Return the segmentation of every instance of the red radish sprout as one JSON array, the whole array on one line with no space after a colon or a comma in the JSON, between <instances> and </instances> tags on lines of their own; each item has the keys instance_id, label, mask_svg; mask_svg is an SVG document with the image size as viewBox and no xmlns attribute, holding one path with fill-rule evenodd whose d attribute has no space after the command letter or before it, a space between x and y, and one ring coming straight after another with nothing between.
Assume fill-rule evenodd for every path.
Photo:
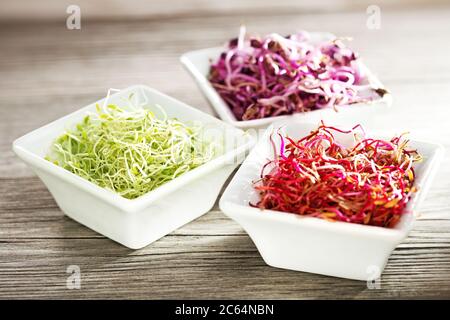
<instances>
[{"instance_id":1,"label":"red radish sprout","mask_svg":"<svg viewBox=\"0 0 450 320\"><path fill-rule=\"evenodd\" d=\"M421 160L420 154L415 150L408 149L408 141L401 135L387 141L365 137L364 131L360 125L346 131L322 124L318 128L298 141L278 133L281 142L278 150L274 149L276 156L263 167L260 180L254 182L254 187L259 193L260 201L251 205L255 207L292 213L304 216L317 217L332 221L340 221L384 227L394 227L403 213L412 193L416 191L414 184L415 176L413 164ZM337 142L334 135L338 132L344 134L354 135L355 143L352 147L346 147Z\"/></svg>"}]
</instances>

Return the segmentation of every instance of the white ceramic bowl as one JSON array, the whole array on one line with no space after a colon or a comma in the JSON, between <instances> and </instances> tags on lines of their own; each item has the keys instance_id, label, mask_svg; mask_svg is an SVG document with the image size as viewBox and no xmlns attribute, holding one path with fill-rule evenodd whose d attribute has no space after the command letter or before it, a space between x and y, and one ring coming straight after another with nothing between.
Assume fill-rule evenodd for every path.
<instances>
[{"instance_id":1,"label":"white ceramic bowl","mask_svg":"<svg viewBox=\"0 0 450 320\"><path fill-rule=\"evenodd\" d=\"M217 61L221 53L225 51L226 47L211 48L187 52L181 56L180 61L195 80L201 91L215 110L221 119L239 128L260 128L265 127L274 122L289 118L289 115L279 116L253 120L241 121L237 120L228 106L213 87L207 78L210 69L211 63ZM335 108L341 113L349 113L355 120L370 117L366 114L375 112L384 107L389 107L392 102L392 96L387 92L382 98L375 94L377 98L369 103L359 103L348 106L340 106ZM329 108L321 110L316 110L308 112L295 114L299 121L314 121L322 119L328 122L333 120L333 118L336 114L335 110ZM362 84L367 84L374 88L384 89L384 87L374 74L359 59L359 65L362 71L366 76L366 81ZM312 43L336 38L333 34L320 32L310 32ZM374 95L374 91L368 91L366 94L370 96Z\"/></svg>"},{"instance_id":2,"label":"white ceramic bowl","mask_svg":"<svg viewBox=\"0 0 450 320\"><path fill-rule=\"evenodd\" d=\"M251 237L264 260L270 266L358 280L367 280L373 276L374 271L381 274L392 251L406 237L412 226L415 214L404 214L394 229L341 222L331 222L317 218L300 216L293 214L270 210L262 210L249 206L249 202L256 203L259 198L251 183L259 179L262 166L273 157L272 146L268 142L269 136L274 128L282 127L282 132L287 132L292 138L300 138L317 128L317 124L299 124L294 118L269 127L240 168L224 192L219 204L222 211L241 225ZM443 154L443 148L435 144L410 140L410 147L417 148L424 157L423 161L415 166L416 174L415 186L420 190L413 195L406 208L408 212L416 213L429 188L432 176ZM342 136L338 134L337 139L344 143Z\"/></svg>"},{"instance_id":3,"label":"white ceramic bowl","mask_svg":"<svg viewBox=\"0 0 450 320\"><path fill-rule=\"evenodd\" d=\"M133 86L110 96L108 102L124 106L124 101L132 92L138 101L146 101L148 106L158 115L159 109L152 107L156 104L162 106L169 117L175 117L182 121L191 122L198 121L205 126L213 127L212 134L227 141L225 152L220 156L138 198L130 200L96 185L44 159L54 139L83 119L88 112L94 112L96 103L103 105L104 99L92 104L29 133L13 142L13 148L17 155L31 167L46 185L61 209L65 214L82 224L130 248L136 249L143 247L209 211L213 205L223 184L245 154L254 143L253 139L243 132L211 116L146 86Z\"/></svg>"}]
</instances>

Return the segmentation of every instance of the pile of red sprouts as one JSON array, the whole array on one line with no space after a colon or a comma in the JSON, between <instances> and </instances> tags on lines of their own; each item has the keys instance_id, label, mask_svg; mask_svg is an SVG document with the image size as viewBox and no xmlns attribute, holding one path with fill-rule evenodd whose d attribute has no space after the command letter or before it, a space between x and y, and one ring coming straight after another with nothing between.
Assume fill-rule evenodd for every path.
<instances>
[{"instance_id":1,"label":"pile of red sprouts","mask_svg":"<svg viewBox=\"0 0 450 320\"><path fill-rule=\"evenodd\" d=\"M284 37L274 33L261 38L256 36L245 37L245 28L241 27L240 37L229 41L227 50L221 54L219 59L210 67L209 80L238 120L250 120L308 111L337 106L370 101L382 94L367 84L363 84L364 76L357 63L357 55L350 49L346 47L340 39L318 42L313 42L308 32L301 32ZM374 89L378 94L367 95L360 92Z\"/></svg>"},{"instance_id":2,"label":"pile of red sprouts","mask_svg":"<svg viewBox=\"0 0 450 320\"><path fill-rule=\"evenodd\" d=\"M282 135L278 131L278 136L281 140L280 148L276 147L272 136L271 141L274 147L274 158L263 167L260 180L254 182L254 188L259 192L260 200L252 206L330 220L385 227L393 227L405 212L405 207L411 196L416 190L414 186L415 175L413 164L422 159L416 150L409 149L403 135L397 136L388 141L364 137L364 132L360 124L347 131L327 126L322 123L318 128L298 141ZM354 135L354 145L350 147L342 146L335 138L336 133Z\"/></svg>"}]
</instances>

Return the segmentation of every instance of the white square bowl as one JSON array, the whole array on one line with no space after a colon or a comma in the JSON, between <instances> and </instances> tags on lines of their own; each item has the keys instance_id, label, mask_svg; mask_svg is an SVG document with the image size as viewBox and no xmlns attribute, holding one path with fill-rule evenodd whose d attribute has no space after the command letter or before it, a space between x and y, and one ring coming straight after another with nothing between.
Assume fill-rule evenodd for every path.
<instances>
[{"instance_id":1,"label":"white square bowl","mask_svg":"<svg viewBox=\"0 0 450 320\"><path fill-rule=\"evenodd\" d=\"M287 119L293 115L286 115L250 120L237 120L229 107L214 88L208 79L209 70L212 62L216 62L222 52L226 50L225 46L187 52L181 56L180 61L194 79L203 94L215 110L221 119L239 128L263 128L276 121ZM373 101L366 103L356 103L349 106L345 105L335 107L339 113L347 114L357 121L357 119L367 119L374 113L391 106L392 102L392 96L387 91L382 97L378 95ZM326 109L310 111L303 113L299 113L295 114L299 121L309 122L319 120L332 121L337 112L332 108L326 108ZM367 76L363 84L369 85L375 89L380 89L385 90L383 85L373 73L367 68L360 58L358 64L363 74ZM312 43L333 39L337 38L333 34L321 32L310 32ZM375 94L372 90L365 93L370 96Z\"/></svg>"},{"instance_id":2,"label":"white square bowl","mask_svg":"<svg viewBox=\"0 0 450 320\"><path fill-rule=\"evenodd\" d=\"M157 104L163 107L169 118L175 117L184 122L196 122L212 129L210 134L226 143L223 154L140 197L131 200L96 185L44 159L53 141L67 129L72 128L84 118L87 113L95 111L95 104L103 105L105 98L29 133L14 141L13 148L16 154L32 168L45 184L64 213L76 221L130 248L137 249L145 246L209 211L216 199L224 182L254 143L254 139L243 132L211 116L146 86L139 85L130 87L110 96L107 103L123 105L126 98L133 94L138 101L146 101L149 109L158 114L160 110L151 106Z\"/></svg>"},{"instance_id":3,"label":"white square bowl","mask_svg":"<svg viewBox=\"0 0 450 320\"><path fill-rule=\"evenodd\" d=\"M413 224L415 215L430 186L431 180L444 153L442 146L436 144L410 140L410 147L418 149L424 158L423 162L414 166L416 174L415 186L419 189L407 204L406 211L411 213L405 213L394 228L387 228L342 222L330 222L319 218L299 216L295 214L269 210L263 210L249 206L249 202L256 203L259 198L251 183L259 179L262 166L274 156L272 146L268 141L273 130L282 127L281 131L296 139L306 136L312 130L317 128L317 124L305 123L300 124L294 118L270 126L242 165L226 189L219 203L221 210L243 227L252 239L265 262L274 267L358 280L374 280L378 277L372 278L375 273L379 276L383 270L391 253L400 242L405 239ZM340 142L345 143L337 134L335 135Z\"/></svg>"}]
</instances>

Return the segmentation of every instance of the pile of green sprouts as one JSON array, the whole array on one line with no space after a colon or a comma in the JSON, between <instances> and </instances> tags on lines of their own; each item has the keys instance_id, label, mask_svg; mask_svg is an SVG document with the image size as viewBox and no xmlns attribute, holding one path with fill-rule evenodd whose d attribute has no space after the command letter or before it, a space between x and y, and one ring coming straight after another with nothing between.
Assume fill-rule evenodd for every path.
<instances>
[{"instance_id":1,"label":"pile of green sprouts","mask_svg":"<svg viewBox=\"0 0 450 320\"><path fill-rule=\"evenodd\" d=\"M174 118L169 119L161 106L157 106L164 116L159 118L150 110L140 107L134 107L129 110L110 104L103 107L97 106L97 112L86 116L73 130L68 130L53 143L46 159L81 177L86 179L101 187L111 190L128 199L135 199L147 193L214 158L220 152L219 144L206 139L202 133L202 127L198 125L188 125Z\"/></svg>"}]
</instances>

